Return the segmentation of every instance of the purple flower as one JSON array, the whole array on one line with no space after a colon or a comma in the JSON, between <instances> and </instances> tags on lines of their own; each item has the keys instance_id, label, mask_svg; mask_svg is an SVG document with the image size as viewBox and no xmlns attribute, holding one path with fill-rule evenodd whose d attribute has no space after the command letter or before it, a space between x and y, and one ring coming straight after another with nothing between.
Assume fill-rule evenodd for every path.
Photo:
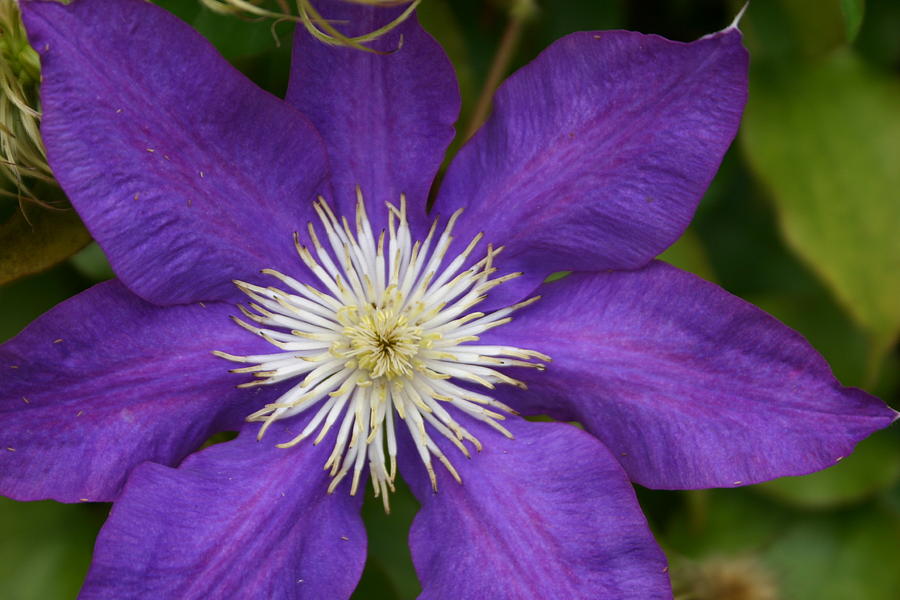
<instances>
[{"instance_id":1,"label":"purple flower","mask_svg":"<svg viewBox=\"0 0 900 600\"><path fill-rule=\"evenodd\" d=\"M376 43L385 55L329 47L298 33L286 102L260 91L225 62L197 33L164 11L140 0L80 0L71 4L25 2L25 23L43 64L43 135L53 171L119 276L62 303L0 349L0 429L3 435L0 492L18 500L117 501L96 547L83 598L194 597L341 598L351 594L364 564L366 541L359 510L366 478L386 501L398 469L422 504L409 539L426 598L671 598L663 554L653 540L629 483L672 489L741 485L825 468L849 453L858 441L895 420L896 413L860 390L840 387L822 358L797 333L712 284L652 259L681 234L733 137L745 102L747 56L735 27L688 44L622 31L572 34L554 44L500 87L492 117L452 162L430 216L425 201L452 134L460 102L451 66L439 46L412 19ZM371 31L397 11L334 2L325 15ZM241 429L239 438L190 455L215 432ZM586 432L566 424L525 421L517 413L580 421ZM576 271L560 281L542 283L549 273Z\"/></svg>"}]
</instances>

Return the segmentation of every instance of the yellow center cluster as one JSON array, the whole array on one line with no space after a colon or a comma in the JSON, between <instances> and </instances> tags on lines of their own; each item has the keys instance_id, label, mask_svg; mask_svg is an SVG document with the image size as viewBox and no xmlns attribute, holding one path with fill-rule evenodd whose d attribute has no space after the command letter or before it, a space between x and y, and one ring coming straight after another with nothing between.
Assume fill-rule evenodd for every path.
<instances>
[{"instance_id":1,"label":"yellow center cluster","mask_svg":"<svg viewBox=\"0 0 900 600\"><path fill-rule=\"evenodd\" d=\"M350 358L362 369L368 371L371 377L391 379L411 376L415 370L420 370L423 366L416 357L420 350L425 347L422 328L410 323L406 315L389 308L379 308L369 305L361 308L354 306L345 308L341 317L344 339L331 348L332 355Z\"/></svg>"}]
</instances>

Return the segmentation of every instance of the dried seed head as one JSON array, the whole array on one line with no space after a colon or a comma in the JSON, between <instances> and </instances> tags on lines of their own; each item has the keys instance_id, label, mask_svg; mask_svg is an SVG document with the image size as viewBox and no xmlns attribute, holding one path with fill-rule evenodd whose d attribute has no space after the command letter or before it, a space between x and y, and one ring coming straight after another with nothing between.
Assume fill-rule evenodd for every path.
<instances>
[{"instance_id":1,"label":"dried seed head","mask_svg":"<svg viewBox=\"0 0 900 600\"><path fill-rule=\"evenodd\" d=\"M12 0L0 0L0 175L15 184L20 199L38 200L28 187L30 180L54 182L39 131L40 115L39 99L40 65L38 55L29 44L21 19L18 3Z\"/></svg>"},{"instance_id":2,"label":"dried seed head","mask_svg":"<svg viewBox=\"0 0 900 600\"><path fill-rule=\"evenodd\" d=\"M773 574L755 558L746 556L718 556L704 559L696 563L684 566L673 573L675 596L678 600L777 600L781 597Z\"/></svg>"}]
</instances>

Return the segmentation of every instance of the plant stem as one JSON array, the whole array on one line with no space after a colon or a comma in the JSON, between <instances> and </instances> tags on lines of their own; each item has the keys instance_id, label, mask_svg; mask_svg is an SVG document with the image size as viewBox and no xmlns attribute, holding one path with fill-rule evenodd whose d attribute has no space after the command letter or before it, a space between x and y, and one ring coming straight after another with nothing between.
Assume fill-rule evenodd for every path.
<instances>
[{"instance_id":1,"label":"plant stem","mask_svg":"<svg viewBox=\"0 0 900 600\"><path fill-rule=\"evenodd\" d=\"M507 71L520 41L525 23L536 11L536 6L533 0L514 0L509 12L509 19L498 48L493 58L488 74L465 132L463 139L467 140L479 129L486 119L490 110L494 94Z\"/></svg>"}]
</instances>

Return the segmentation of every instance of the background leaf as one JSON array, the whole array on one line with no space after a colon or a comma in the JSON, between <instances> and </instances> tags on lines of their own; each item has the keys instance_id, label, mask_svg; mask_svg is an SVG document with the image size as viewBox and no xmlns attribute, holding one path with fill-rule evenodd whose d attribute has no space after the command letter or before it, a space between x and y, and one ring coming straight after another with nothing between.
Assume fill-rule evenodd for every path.
<instances>
[{"instance_id":1,"label":"background leaf","mask_svg":"<svg viewBox=\"0 0 900 600\"><path fill-rule=\"evenodd\" d=\"M841 0L841 7L843 15L847 39L852 42L857 36L862 25L865 6L864 0Z\"/></svg>"},{"instance_id":2,"label":"background leaf","mask_svg":"<svg viewBox=\"0 0 900 600\"><path fill-rule=\"evenodd\" d=\"M88 569L89 557L83 548L90 547L104 517L103 505L63 505L51 501L20 503L0 498L0 556L0 596L7 600L74 598Z\"/></svg>"},{"instance_id":3,"label":"background leaf","mask_svg":"<svg viewBox=\"0 0 900 600\"><path fill-rule=\"evenodd\" d=\"M887 350L900 332L900 240L900 168L900 84L868 68L849 51L839 51L820 64L784 63L774 64L753 78L751 100L745 116L741 141L752 166L769 188L788 243L831 287L840 301L871 335L878 353Z\"/></svg>"},{"instance_id":4,"label":"background leaf","mask_svg":"<svg viewBox=\"0 0 900 600\"><path fill-rule=\"evenodd\" d=\"M878 492L896 484L900 479L900 432L894 429L877 432L859 444L853 453L834 466L820 472L801 477L785 477L755 486L752 489L797 506L814 509L833 508L864 500Z\"/></svg>"},{"instance_id":5,"label":"background leaf","mask_svg":"<svg viewBox=\"0 0 900 600\"><path fill-rule=\"evenodd\" d=\"M710 281L715 281L715 276L702 243L696 232L693 228L689 228L677 241L658 257L666 262L683 270L691 272Z\"/></svg>"},{"instance_id":6,"label":"background leaf","mask_svg":"<svg viewBox=\"0 0 900 600\"><path fill-rule=\"evenodd\" d=\"M363 510L363 518L365 522L368 539L368 556L361 582L350 600L383 600L387 598L415 598L422 591L413 564L407 540L410 527L420 506L405 483L398 479L396 493L391 494L389 515L384 512L381 499L376 499L369 488Z\"/></svg>"},{"instance_id":7,"label":"background leaf","mask_svg":"<svg viewBox=\"0 0 900 600\"><path fill-rule=\"evenodd\" d=\"M896 514L874 506L866 510L855 510L842 513L835 518L817 517L802 519L786 529L782 537L767 550L766 559L776 572L784 597L796 600L841 600L854 599L877 600L896 600L900 595L900 571L897 567L897 545L900 538L900 521Z\"/></svg>"},{"instance_id":8,"label":"background leaf","mask_svg":"<svg viewBox=\"0 0 900 600\"><path fill-rule=\"evenodd\" d=\"M114 273L105 254L96 242L91 243L71 257L70 261L73 267L81 274L90 280L96 282L107 280L114 277Z\"/></svg>"},{"instance_id":9,"label":"background leaf","mask_svg":"<svg viewBox=\"0 0 900 600\"><path fill-rule=\"evenodd\" d=\"M691 493L705 497L698 515L697 504L687 503L671 517L662 537L672 564L672 577L678 588L691 591L698 583L699 565L731 563L736 566L759 563L760 571L746 569L745 574L752 589L753 577L765 575L765 586L775 588L764 595L728 595L727 600L742 598L781 598L787 600L894 600L900 596L900 571L897 567L897 542L900 537L900 518L897 511L881 502L867 504L850 509L814 513L798 511L758 498L754 499L750 490L711 490ZM740 571L732 569L731 579L740 580ZM723 595L714 600L726 600Z\"/></svg>"},{"instance_id":10,"label":"background leaf","mask_svg":"<svg viewBox=\"0 0 900 600\"><path fill-rule=\"evenodd\" d=\"M46 208L30 203L25 203L21 210L14 210L0 226L0 285L24 276L40 272L64 260L91 242L91 237L78 216L72 208L64 209Z\"/></svg>"}]
</instances>

